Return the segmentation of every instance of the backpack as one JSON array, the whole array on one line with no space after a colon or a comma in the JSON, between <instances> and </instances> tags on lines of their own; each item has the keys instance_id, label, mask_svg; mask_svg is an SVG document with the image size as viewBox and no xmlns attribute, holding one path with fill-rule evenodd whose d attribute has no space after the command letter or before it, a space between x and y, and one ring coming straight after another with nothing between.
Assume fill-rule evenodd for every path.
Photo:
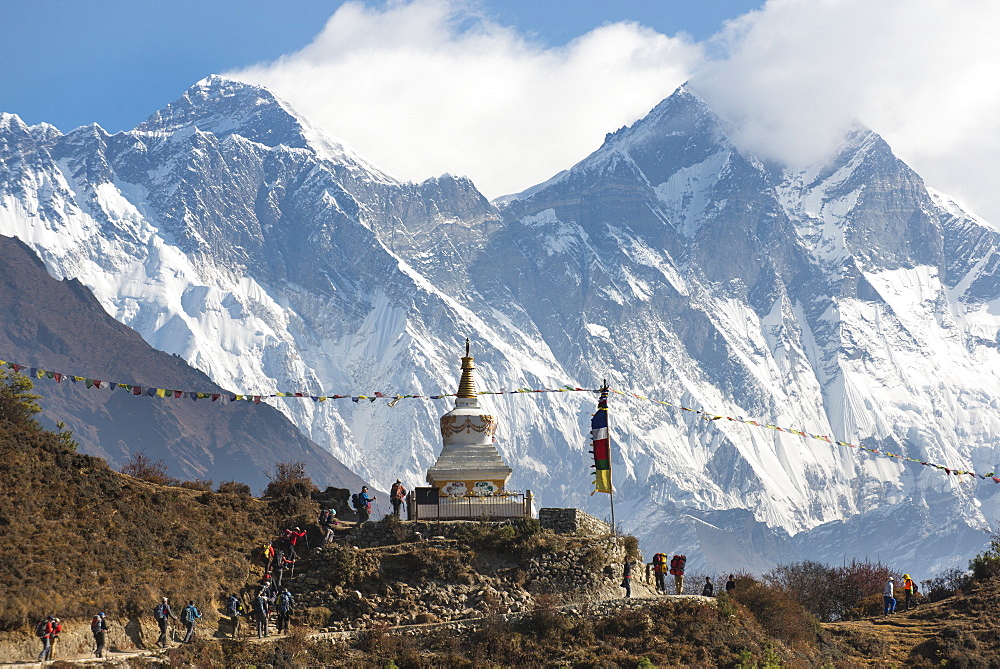
<instances>
[{"instance_id":1,"label":"backpack","mask_svg":"<svg viewBox=\"0 0 1000 669\"><path fill-rule=\"evenodd\" d=\"M354 509L359 510L364 507L364 503L361 497L360 493L354 493L351 498L353 507Z\"/></svg>"},{"instance_id":2,"label":"backpack","mask_svg":"<svg viewBox=\"0 0 1000 669\"><path fill-rule=\"evenodd\" d=\"M238 614L240 607L240 603L238 599L232 596L227 603L227 615L234 616Z\"/></svg>"},{"instance_id":3,"label":"backpack","mask_svg":"<svg viewBox=\"0 0 1000 669\"><path fill-rule=\"evenodd\" d=\"M48 624L48 619L44 619L36 624L35 633L36 637L42 638L46 635L46 631Z\"/></svg>"},{"instance_id":4,"label":"backpack","mask_svg":"<svg viewBox=\"0 0 1000 669\"><path fill-rule=\"evenodd\" d=\"M100 631L101 625L100 617L95 615L92 619L91 625L92 631Z\"/></svg>"},{"instance_id":5,"label":"backpack","mask_svg":"<svg viewBox=\"0 0 1000 669\"><path fill-rule=\"evenodd\" d=\"M686 562L686 556L682 555L674 555L671 560L669 573L675 575L683 575Z\"/></svg>"},{"instance_id":6,"label":"backpack","mask_svg":"<svg viewBox=\"0 0 1000 669\"><path fill-rule=\"evenodd\" d=\"M166 607L161 603L154 608L153 611L154 618L158 620L162 620L167 617L166 612Z\"/></svg>"},{"instance_id":7,"label":"backpack","mask_svg":"<svg viewBox=\"0 0 1000 669\"><path fill-rule=\"evenodd\" d=\"M185 607L182 611L180 618L180 622L185 624L190 621L190 607Z\"/></svg>"}]
</instances>

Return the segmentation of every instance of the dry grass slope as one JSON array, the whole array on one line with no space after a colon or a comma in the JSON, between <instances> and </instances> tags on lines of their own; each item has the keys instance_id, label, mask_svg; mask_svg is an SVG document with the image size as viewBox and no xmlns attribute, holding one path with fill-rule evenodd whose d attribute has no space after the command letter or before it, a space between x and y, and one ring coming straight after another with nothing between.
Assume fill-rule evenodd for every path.
<instances>
[{"instance_id":1,"label":"dry grass slope","mask_svg":"<svg viewBox=\"0 0 1000 669\"><path fill-rule=\"evenodd\" d=\"M249 574L251 550L275 532L280 522L269 503L237 494L222 494L155 485L112 471L103 460L75 453L64 437L40 429L30 413L3 409L19 405L10 401L9 376L0 380L0 423L0 525L4 538L0 545L0 630L20 629L50 612L62 617L86 617L101 609L121 620L148 612L164 593L176 601L195 599L206 609L226 591L243 586Z\"/></svg>"}]
</instances>

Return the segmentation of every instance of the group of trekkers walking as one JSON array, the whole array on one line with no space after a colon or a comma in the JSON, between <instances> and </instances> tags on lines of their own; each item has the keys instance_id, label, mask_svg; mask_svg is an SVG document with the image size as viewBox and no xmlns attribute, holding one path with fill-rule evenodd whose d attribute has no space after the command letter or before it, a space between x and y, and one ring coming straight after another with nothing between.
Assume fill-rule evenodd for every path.
<instances>
[{"instance_id":1,"label":"group of trekkers walking","mask_svg":"<svg viewBox=\"0 0 1000 669\"><path fill-rule=\"evenodd\" d=\"M296 561L302 548L309 548L307 532L299 527L287 528L278 538L265 542L258 553L263 562L264 574L258 583L248 611L256 624L257 637L261 638L269 636L269 619L272 612L276 614L276 633L287 633L295 603L294 596L283 584L287 574L293 578ZM168 644L170 621L178 621L186 628L181 643L189 643L194 640L198 621L203 617L192 599L177 615L171 607L168 596L163 598L151 612L160 632L155 645L165 648ZM38 661L53 660L63 622L50 614L36 625L35 634L43 644ZM104 658L108 622L104 612L93 615L91 629L95 645L94 655L98 658ZM359 525L369 520L375 496L370 494L367 485L351 497ZM232 594L227 597L225 611L232 621L232 637L239 636L241 619L247 615L247 608L238 595ZM338 525L335 509L325 508L320 512L321 544L333 539L333 528ZM393 515L399 518L408 491L398 478L389 492Z\"/></svg>"},{"instance_id":2,"label":"group of trekkers walking","mask_svg":"<svg viewBox=\"0 0 1000 669\"><path fill-rule=\"evenodd\" d=\"M673 575L675 594L679 595L683 594L684 580L686 565L686 556L678 553L668 560L667 554L658 552L653 557L651 562L647 564L647 579L651 568L653 573L655 591L659 594L668 594L666 580L666 574ZM626 562L624 571L625 575L621 586L626 588L626 598L631 596L630 580L632 568L631 562ZM715 587L710 576L705 576L705 581L702 587L701 596L714 597ZM734 575L730 574L725 586L727 594L731 594L736 586Z\"/></svg>"}]
</instances>

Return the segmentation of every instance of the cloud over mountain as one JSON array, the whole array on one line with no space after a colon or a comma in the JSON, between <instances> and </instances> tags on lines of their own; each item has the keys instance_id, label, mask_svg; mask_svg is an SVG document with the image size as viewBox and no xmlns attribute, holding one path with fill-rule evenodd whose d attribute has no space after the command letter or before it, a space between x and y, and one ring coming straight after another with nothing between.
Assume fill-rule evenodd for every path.
<instances>
[{"instance_id":1,"label":"cloud over mountain","mask_svg":"<svg viewBox=\"0 0 1000 669\"><path fill-rule=\"evenodd\" d=\"M327 131L343 138L375 163L405 179L418 180L445 172L469 175L490 198L526 188L573 164L598 146L605 132L636 121L685 79L722 114L741 124L736 139L751 150L791 164L809 162L837 145L840 131L856 119L879 132L932 184L959 197L988 218L1000 219L1000 197L987 179L1000 154L1000 94L992 84L1000 73L1000 46L992 33L1000 21L1000 5L982 0L943 4L935 0L807 2L803 0L774 0L728 24L717 37L702 45L683 35L667 36L635 23L607 23L563 46L547 46L492 19L477 3L460 0L413 0L375 9L353 1L342 6L310 45L278 60L228 74L242 80L268 86Z\"/></svg>"}]
</instances>

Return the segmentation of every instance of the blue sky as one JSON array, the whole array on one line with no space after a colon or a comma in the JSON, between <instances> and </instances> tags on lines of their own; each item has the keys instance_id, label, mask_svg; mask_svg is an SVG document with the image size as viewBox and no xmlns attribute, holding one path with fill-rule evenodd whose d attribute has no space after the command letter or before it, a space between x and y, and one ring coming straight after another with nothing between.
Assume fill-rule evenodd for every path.
<instances>
[{"instance_id":1,"label":"blue sky","mask_svg":"<svg viewBox=\"0 0 1000 669\"><path fill-rule=\"evenodd\" d=\"M49 122L64 131L95 122L111 132L132 128L152 112L180 96L186 88L204 76L269 61L308 45L343 1L339 0L174 0L168 3L139 0L94 0L85 2L46 0L3 0L0 6L7 28L0 43L0 111L15 113L28 123ZM723 21L761 5L757 0L655 0L613 2L574 0L496 0L481 7L499 21L552 46L565 43L605 23L624 20L637 21L667 35L684 31L701 40L717 32ZM367 2L374 7L384 6L385 2Z\"/></svg>"},{"instance_id":2,"label":"blue sky","mask_svg":"<svg viewBox=\"0 0 1000 669\"><path fill-rule=\"evenodd\" d=\"M857 120L879 133L926 181L992 221L1000 223L1000 193L993 176L1000 161L1000 44L1000 2L993 0L638 0L614 2L574 0L407 0L342 2L330 0L176 0L169 2L146 0L0 0L5 37L0 42L0 111L16 113L30 124L47 121L65 132L95 121L112 133L131 128L208 74L218 73L270 89L309 122L396 178L415 181L445 173L470 176L487 197L494 197L530 187L575 164L600 146L606 133L638 120L684 81L732 126L736 146L760 157L799 167L819 163L835 149L844 130Z\"/></svg>"}]
</instances>

